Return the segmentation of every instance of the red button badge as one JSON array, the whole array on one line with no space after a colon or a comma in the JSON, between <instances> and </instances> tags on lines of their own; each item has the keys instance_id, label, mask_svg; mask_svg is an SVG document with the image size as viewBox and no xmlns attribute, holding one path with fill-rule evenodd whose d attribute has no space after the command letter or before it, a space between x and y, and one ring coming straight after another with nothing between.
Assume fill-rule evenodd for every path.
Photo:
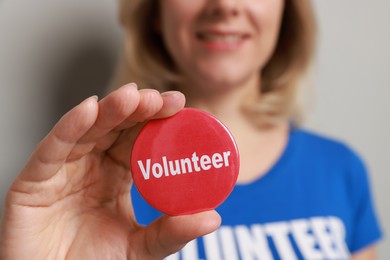
<instances>
[{"instance_id":1,"label":"red button badge","mask_svg":"<svg viewBox=\"0 0 390 260\"><path fill-rule=\"evenodd\" d=\"M223 202L231 192L237 180L239 169L239 155L234 139L225 126L217 119L205 112L189 108L185 108L172 117L150 121L141 130L135 141L131 156L131 170L134 182L143 198L152 206L163 213L170 215L181 215L195 213L215 208Z\"/></svg>"}]
</instances>

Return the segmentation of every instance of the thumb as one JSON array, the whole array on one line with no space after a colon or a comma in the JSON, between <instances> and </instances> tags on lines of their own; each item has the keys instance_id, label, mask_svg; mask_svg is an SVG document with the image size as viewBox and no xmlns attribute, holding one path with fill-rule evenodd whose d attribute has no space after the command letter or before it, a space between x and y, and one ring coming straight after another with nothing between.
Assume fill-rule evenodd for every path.
<instances>
[{"instance_id":1,"label":"thumb","mask_svg":"<svg viewBox=\"0 0 390 260\"><path fill-rule=\"evenodd\" d=\"M214 211L208 211L195 214L179 216L163 216L158 219L148 226L140 230L137 235L143 249L141 254L146 256L147 259L161 259L182 249L186 244L192 240L205 235L214 231L221 225L221 218L217 212L213 210Z\"/></svg>"}]
</instances>

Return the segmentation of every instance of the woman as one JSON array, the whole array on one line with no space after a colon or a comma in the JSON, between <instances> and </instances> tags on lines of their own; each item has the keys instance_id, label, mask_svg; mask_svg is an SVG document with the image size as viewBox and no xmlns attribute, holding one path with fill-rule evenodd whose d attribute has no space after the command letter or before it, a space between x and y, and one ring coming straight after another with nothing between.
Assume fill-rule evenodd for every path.
<instances>
[{"instance_id":1,"label":"woman","mask_svg":"<svg viewBox=\"0 0 390 260\"><path fill-rule=\"evenodd\" d=\"M195 1L191 3L176 0L158 2L148 1L122 1L121 18L127 33L124 60L115 85L135 79L140 85L163 90L178 90L185 94L187 106L203 109L215 115L227 125L237 141L241 157L241 166L237 186L226 202L216 210L222 215L222 228L206 237L190 243L180 255L185 259L188 254L195 258L220 259L258 258L309 259L344 259L350 256L368 258L374 257L374 247L370 245L379 238L380 234L370 200L365 170L359 158L347 147L341 143L300 130L297 126L299 117L295 101L296 88L312 58L315 39L315 23L310 1L222 1ZM160 215L142 200L133 188L133 201L138 221L147 224Z\"/></svg>"},{"instance_id":2,"label":"woman","mask_svg":"<svg viewBox=\"0 0 390 260\"><path fill-rule=\"evenodd\" d=\"M1 231L1 256L7 259L19 258L54 259L70 258L85 259L129 258L134 259L159 259L180 250L187 242L191 241L181 254L185 259L197 257L220 258L280 258L339 259L351 256L355 259L369 259L375 256L375 242L381 237L371 202L365 170L357 156L341 143L308 133L296 127L296 111L293 102L297 84L309 64L313 52L314 36L313 19L309 1L264 0L260 1L203 0L195 1L166 0L162 1L122 0L121 19L127 33L125 53L114 86L133 80L142 88L151 87L164 92L147 89L137 90L133 84L124 85L98 102L96 96L87 99L64 116L36 149L26 167L9 190ZM177 217L162 216L144 228L136 222L128 192L131 186L128 160L132 142L143 121L173 115L185 105L184 95L187 105L208 111L224 122L234 135L239 147L242 165L237 186L229 198L218 210L222 216L222 227L216 231L221 220L215 211ZM137 192L133 192L133 200L138 220L143 224L152 221L158 214L140 199Z\"/></svg>"}]
</instances>

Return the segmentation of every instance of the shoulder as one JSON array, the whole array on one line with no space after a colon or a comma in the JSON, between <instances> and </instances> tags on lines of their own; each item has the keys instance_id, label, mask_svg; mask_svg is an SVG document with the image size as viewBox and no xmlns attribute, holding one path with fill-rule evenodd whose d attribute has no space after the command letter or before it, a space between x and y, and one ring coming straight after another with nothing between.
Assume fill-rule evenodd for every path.
<instances>
[{"instance_id":1,"label":"shoulder","mask_svg":"<svg viewBox=\"0 0 390 260\"><path fill-rule=\"evenodd\" d=\"M328 177L343 178L348 185L359 186L367 182L367 168L364 161L356 150L350 145L344 141L321 134L315 133L305 129L292 129L291 134L291 140L297 163L310 167L310 169L316 169L316 172L321 172L327 175Z\"/></svg>"},{"instance_id":2,"label":"shoulder","mask_svg":"<svg viewBox=\"0 0 390 260\"><path fill-rule=\"evenodd\" d=\"M347 144L343 141L339 139L322 134L317 133L304 128L292 128L291 130L293 136L301 142L303 142L307 145L309 145L315 147L321 146L321 148L332 149L342 150L349 149Z\"/></svg>"},{"instance_id":3,"label":"shoulder","mask_svg":"<svg viewBox=\"0 0 390 260\"><path fill-rule=\"evenodd\" d=\"M359 203L363 198L369 194L370 186L369 174L365 163L359 154L347 143L338 139L316 133L303 129L294 129L291 134L295 146L294 150L296 154L296 163L303 165L304 169L308 172L306 176L310 176L314 178L318 178L334 188L337 185L345 190L350 198L352 204Z\"/></svg>"},{"instance_id":4,"label":"shoulder","mask_svg":"<svg viewBox=\"0 0 390 260\"><path fill-rule=\"evenodd\" d=\"M319 157L325 160L331 160L332 164L339 162L342 163L354 164L358 164L363 167L363 161L358 153L351 145L346 142L339 139L322 134L316 133L306 129L300 128L293 128L291 131L291 138L295 140L293 140L294 144L298 147L299 151L304 153L313 157Z\"/></svg>"}]
</instances>

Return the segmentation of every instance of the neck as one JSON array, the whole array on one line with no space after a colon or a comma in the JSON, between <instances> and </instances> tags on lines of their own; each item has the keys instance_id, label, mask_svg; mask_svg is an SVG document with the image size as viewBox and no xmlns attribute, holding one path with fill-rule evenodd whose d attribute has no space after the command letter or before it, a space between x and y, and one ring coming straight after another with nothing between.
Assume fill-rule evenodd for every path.
<instances>
[{"instance_id":1,"label":"neck","mask_svg":"<svg viewBox=\"0 0 390 260\"><path fill-rule=\"evenodd\" d=\"M207 86L198 84L188 85L179 87L179 90L183 92L187 98L186 106L197 108L209 112L218 118L223 121L229 121L233 118L242 117L241 108L244 103L260 96L260 78L257 76L251 78L239 85L226 85L209 88Z\"/></svg>"},{"instance_id":2,"label":"neck","mask_svg":"<svg viewBox=\"0 0 390 260\"><path fill-rule=\"evenodd\" d=\"M206 85L193 85L183 86L177 89L184 93L187 97L187 106L204 110L212 114L224 123L233 135L237 143L240 153L240 172L238 181L242 183L248 182L260 177L274 164L279 157L287 143L288 124L287 121L274 127L266 129L261 129L255 126L245 114L241 112L243 103L256 99L260 96L260 77L253 77L242 85L230 86L218 86L214 88L207 88Z\"/></svg>"}]
</instances>

